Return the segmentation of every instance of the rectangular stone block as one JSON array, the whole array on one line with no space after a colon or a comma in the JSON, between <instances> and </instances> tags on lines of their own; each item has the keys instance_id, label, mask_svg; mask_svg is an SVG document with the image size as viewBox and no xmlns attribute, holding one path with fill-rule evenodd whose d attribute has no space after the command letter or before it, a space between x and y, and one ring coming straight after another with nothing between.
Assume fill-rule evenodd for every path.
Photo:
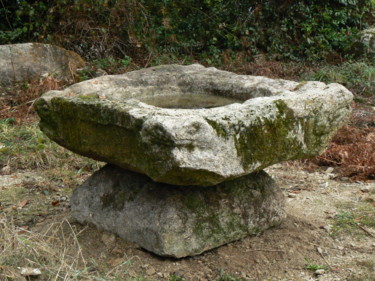
<instances>
[{"instance_id":1,"label":"rectangular stone block","mask_svg":"<svg viewBox=\"0 0 375 281\"><path fill-rule=\"evenodd\" d=\"M75 190L71 200L72 216L82 223L92 223L98 227L114 233L126 240L137 243L141 247L158 255L178 258L195 255L222 245L265 230L280 223L286 216L284 209L284 199L281 191L270 176L263 171L256 172L249 175L208 187L190 186L178 186L154 182L147 176L122 169L112 165L107 165L95 173L84 183Z\"/></svg>"}]
</instances>

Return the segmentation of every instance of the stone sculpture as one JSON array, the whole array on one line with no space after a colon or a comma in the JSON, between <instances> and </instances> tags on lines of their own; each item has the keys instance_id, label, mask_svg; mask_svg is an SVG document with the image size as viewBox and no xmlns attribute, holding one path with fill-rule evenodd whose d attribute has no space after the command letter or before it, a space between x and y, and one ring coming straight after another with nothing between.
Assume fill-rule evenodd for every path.
<instances>
[{"instance_id":1,"label":"stone sculpture","mask_svg":"<svg viewBox=\"0 0 375 281\"><path fill-rule=\"evenodd\" d=\"M77 153L113 164L105 167L96 173L74 192L72 199L72 214L81 222L91 222L160 255L178 257L194 255L266 229L281 222L285 217L281 192L270 177L261 169L284 160L307 158L319 154L326 146L330 138L345 121L350 112L352 94L340 84L326 84L319 82L297 82L252 76L239 75L199 65L182 66L178 65L167 65L131 72L123 75L105 76L76 84L62 91L51 91L43 95L34 105L41 119L40 126L46 135L61 145Z\"/></svg>"}]
</instances>

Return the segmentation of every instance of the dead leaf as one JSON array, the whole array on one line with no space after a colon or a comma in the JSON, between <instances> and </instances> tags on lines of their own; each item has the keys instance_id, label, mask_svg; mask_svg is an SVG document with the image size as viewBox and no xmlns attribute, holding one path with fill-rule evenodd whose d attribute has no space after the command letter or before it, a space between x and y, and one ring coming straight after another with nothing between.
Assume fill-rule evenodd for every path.
<instances>
[{"instance_id":1,"label":"dead leaf","mask_svg":"<svg viewBox=\"0 0 375 281\"><path fill-rule=\"evenodd\" d=\"M60 202L59 200L54 200L51 202L52 206L59 206Z\"/></svg>"},{"instance_id":2,"label":"dead leaf","mask_svg":"<svg viewBox=\"0 0 375 281\"><path fill-rule=\"evenodd\" d=\"M301 193L301 190L291 190L290 193L299 194Z\"/></svg>"},{"instance_id":3,"label":"dead leaf","mask_svg":"<svg viewBox=\"0 0 375 281\"><path fill-rule=\"evenodd\" d=\"M30 201L26 199L24 200L20 203L19 202L19 207L22 208Z\"/></svg>"},{"instance_id":4,"label":"dead leaf","mask_svg":"<svg viewBox=\"0 0 375 281\"><path fill-rule=\"evenodd\" d=\"M19 235L24 233L28 231L27 230L30 228L27 226L22 226L24 227L20 227L18 232L17 233L18 235L19 233Z\"/></svg>"},{"instance_id":5,"label":"dead leaf","mask_svg":"<svg viewBox=\"0 0 375 281\"><path fill-rule=\"evenodd\" d=\"M122 258L117 258L110 260L109 263L110 266L115 267L119 265L123 260Z\"/></svg>"},{"instance_id":6,"label":"dead leaf","mask_svg":"<svg viewBox=\"0 0 375 281\"><path fill-rule=\"evenodd\" d=\"M113 254L121 254L119 255L123 254L123 251L117 248L114 248L112 251Z\"/></svg>"}]
</instances>

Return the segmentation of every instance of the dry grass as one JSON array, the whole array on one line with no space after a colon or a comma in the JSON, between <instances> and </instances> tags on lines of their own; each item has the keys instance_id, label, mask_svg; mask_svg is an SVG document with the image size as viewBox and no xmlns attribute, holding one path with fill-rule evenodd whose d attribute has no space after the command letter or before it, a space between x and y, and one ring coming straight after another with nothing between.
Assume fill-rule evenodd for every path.
<instances>
[{"instance_id":1,"label":"dry grass","mask_svg":"<svg viewBox=\"0 0 375 281\"><path fill-rule=\"evenodd\" d=\"M40 269L42 273L39 277L34 277L34 280L142 280L138 278L134 279L128 275L127 271L132 261L125 256L113 267L109 270L97 265L93 259L86 260L83 253L79 240L80 235L87 229L77 230L76 226L71 224L67 218L61 218L56 222L50 224L49 228L40 233L23 229L16 226L12 220L0 215L0 280L30 280L20 274L20 268L28 267Z\"/></svg>"},{"instance_id":2,"label":"dry grass","mask_svg":"<svg viewBox=\"0 0 375 281\"><path fill-rule=\"evenodd\" d=\"M27 83L19 84L15 86L8 89L2 89L5 93L5 97L0 99L0 119L14 118L18 124L29 119L33 119L33 105L34 101L44 93L50 90L56 90L60 89L64 86L63 82L54 78L50 76L46 76L48 77L43 77L39 80L31 81L33 82Z\"/></svg>"},{"instance_id":3,"label":"dry grass","mask_svg":"<svg viewBox=\"0 0 375 281\"><path fill-rule=\"evenodd\" d=\"M76 280L86 270L81 270L87 267L87 262L84 258L76 236L80 235L75 231L70 223L65 219L61 222L57 224L52 224L45 232L40 234L16 227L12 220L2 216L0 223L1 232L0 237L0 262L2 271L0 275L7 280L11 280L21 278L18 267L28 267L41 269L46 280L73 280L69 277L74 276ZM70 232L64 232L63 224L67 225ZM69 244L69 254L67 250ZM57 235L60 234L60 239Z\"/></svg>"}]
</instances>

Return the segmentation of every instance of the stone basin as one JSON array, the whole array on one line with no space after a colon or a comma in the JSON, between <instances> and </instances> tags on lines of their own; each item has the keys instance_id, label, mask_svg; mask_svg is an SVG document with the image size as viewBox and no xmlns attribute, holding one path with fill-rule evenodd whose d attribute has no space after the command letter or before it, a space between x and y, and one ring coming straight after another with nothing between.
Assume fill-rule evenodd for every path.
<instances>
[{"instance_id":1,"label":"stone basin","mask_svg":"<svg viewBox=\"0 0 375 281\"><path fill-rule=\"evenodd\" d=\"M352 94L342 85L317 82L298 82L255 76L240 75L195 64L190 66L170 65L154 67L131 72L121 75L105 76L75 84L62 91L49 91L36 101L35 106L40 118L40 128L47 136L61 145L79 154L116 165L151 177L154 181L177 185L191 185L208 186L249 174L281 161L313 157L321 152L337 129L344 124L351 111Z\"/></svg>"}]
</instances>

